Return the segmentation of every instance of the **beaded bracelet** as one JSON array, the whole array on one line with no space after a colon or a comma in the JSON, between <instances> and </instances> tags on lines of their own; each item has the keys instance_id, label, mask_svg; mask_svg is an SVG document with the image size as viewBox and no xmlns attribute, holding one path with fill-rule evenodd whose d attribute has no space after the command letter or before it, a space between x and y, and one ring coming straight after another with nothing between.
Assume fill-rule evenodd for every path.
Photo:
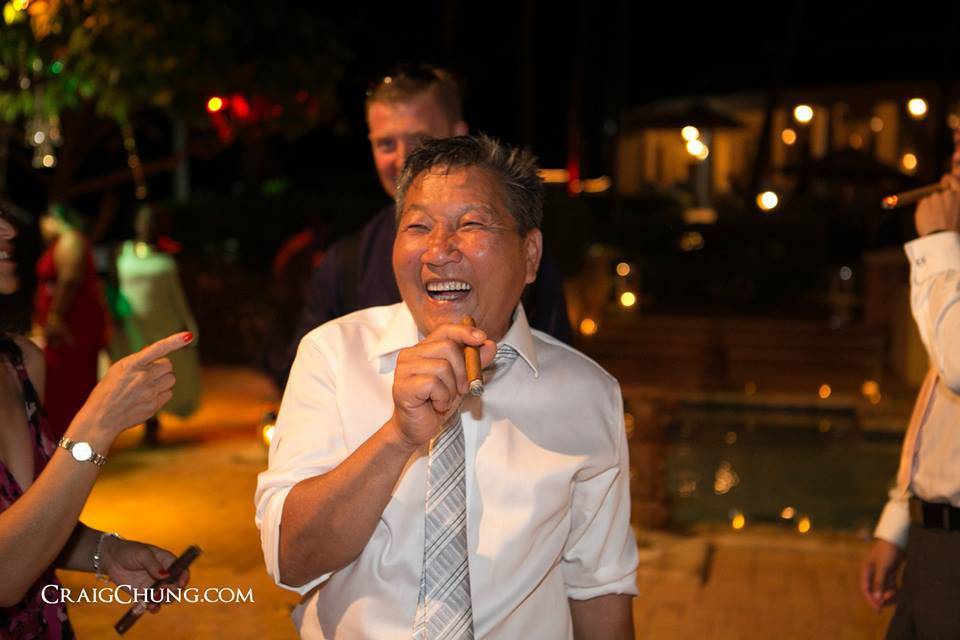
<instances>
[{"instance_id":1,"label":"beaded bracelet","mask_svg":"<svg viewBox=\"0 0 960 640\"><path fill-rule=\"evenodd\" d=\"M106 537L113 537L119 540L124 540L117 532L102 532L99 537L92 559L93 566L97 579L105 582L109 582L109 577L102 572L101 562L102 562L102 546Z\"/></svg>"}]
</instances>

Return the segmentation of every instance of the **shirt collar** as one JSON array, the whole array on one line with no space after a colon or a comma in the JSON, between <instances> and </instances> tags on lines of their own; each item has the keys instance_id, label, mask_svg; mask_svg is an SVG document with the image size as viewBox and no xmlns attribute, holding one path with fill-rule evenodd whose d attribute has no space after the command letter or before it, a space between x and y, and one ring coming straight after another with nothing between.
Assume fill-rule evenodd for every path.
<instances>
[{"instance_id":1,"label":"shirt collar","mask_svg":"<svg viewBox=\"0 0 960 640\"><path fill-rule=\"evenodd\" d=\"M388 323L386 329L370 353L369 360L389 356L416 343L420 338L415 322L406 304L402 302L396 306L395 311ZM508 331L499 344L507 344L514 348L531 369L535 378L539 377L539 364L532 334L523 306L519 304L514 314L513 321Z\"/></svg>"}]
</instances>

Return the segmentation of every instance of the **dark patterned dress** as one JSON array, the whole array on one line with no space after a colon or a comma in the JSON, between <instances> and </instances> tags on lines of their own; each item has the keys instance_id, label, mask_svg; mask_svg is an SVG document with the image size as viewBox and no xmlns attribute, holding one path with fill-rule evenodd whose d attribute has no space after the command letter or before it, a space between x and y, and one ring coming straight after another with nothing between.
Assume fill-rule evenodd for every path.
<instances>
[{"instance_id":1,"label":"dark patterned dress","mask_svg":"<svg viewBox=\"0 0 960 640\"><path fill-rule=\"evenodd\" d=\"M70 639L75 637L68 618L65 604L46 604L42 597L42 589L47 585L54 584L59 586L53 567L49 567L28 590L22 600L14 606L0 609L0 637L22 640L43 639ZM56 444L51 437L46 416L28 376L20 349L10 337L0 333L0 357L11 363L16 371L20 382L28 425L31 431L34 456L34 481L38 477L55 450ZM17 481L4 464L0 460L0 513L10 507L23 493Z\"/></svg>"}]
</instances>

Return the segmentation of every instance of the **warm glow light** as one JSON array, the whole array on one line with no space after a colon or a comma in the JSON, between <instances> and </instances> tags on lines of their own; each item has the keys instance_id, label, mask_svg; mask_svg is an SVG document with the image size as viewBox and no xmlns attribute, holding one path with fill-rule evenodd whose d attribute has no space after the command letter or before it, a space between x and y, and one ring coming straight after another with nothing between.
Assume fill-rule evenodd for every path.
<instances>
[{"instance_id":1,"label":"warm glow light","mask_svg":"<svg viewBox=\"0 0 960 640\"><path fill-rule=\"evenodd\" d=\"M759 194L756 199L757 204L760 209L764 211L770 211L777 207L779 203L779 198L775 192L770 191L766 191Z\"/></svg>"},{"instance_id":2,"label":"warm glow light","mask_svg":"<svg viewBox=\"0 0 960 640\"><path fill-rule=\"evenodd\" d=\"M800 534L805 534L809 532L812 527L811 523L810 518L806 516L802 516L798 521L797 525L797 529Z\"/></svg>"},{"instance_id":3,"label":"warm glow light","mask_svg":"<svg viewBox=\"0 0 960 640\"><path fill-rule=\"evenodd\" d=\"M789 146L795 144L797 140L797 135L796 131L790 128L787 128L782 131L781 136L783 143Z\"/></svg>"},{"instance_id":4,"label":"warm glow light","mask_svg":"<svg viewBox=\"0 0 960 640\"><path fill-rule=\"evenodd\" d=\"M849 141L850 147L854 149L860 149L863 145L863 137L859 133L855 133L850 135Z\"/></svg>"},{"instance_id":5,"label":"warm glow light","mask_svg":"<svg viewBox=\"0 0 960 640\"><path fill-rule=\"evenodd\" d=\"M700 135L699 131L696 127L692 126L686 126L682 128L681 133L682 138L686 141L690 141L698 139Z\"/></svg>"},{"instance_id":6,"label":"warm glow light","mask_svg":"<svg viewBox=\"0 0 960 640\"><path fill-rule=\"evenodd\" d=\"M271 444L275 431L275 424L266 424L262 429L262 438L265 444L268 446Z\"/></svg>"},{"instance_id":7,"label":"warm glow light","mask_svg":"<svg viewBox=\"0 0 960 640\"><path fill-rule=\"evenodd\" d=\"M870 128L874 133L878 133L882 131L884 127L883 119L878 116L873 116L870 121Z\"/></svg>"},{"instance_id":8,"label":"warm glow light","mask_svg":"<svg viewBox=\"0 0 960 640\"><path fill-rule=\"evenodd\" d=\"M631 268L629 264L625 262L619 262L616 267L616 272L618 276L625 277L629 275L631 271Z\"/></svg>"},{"instance_id":9,"label":"warm glow light","mask_svg":"<svg viewBox=\"0 0 960 640\"><path fill-rule=\"evenodd\" d=\"M586 336L590 336L596 334L598 330L598 325L592 318L586 318L580 322L579 329L581 334Z\"/></svg>"},{"instance_id":10,"label":"warm glow light","mask_svg":"<svg viewBox=\"0 0 960 640\"><path fill-rule=\"evenodd\" d=\"M785 520L789 520L794 518L796 514L796 510L792 507L787 506L781 512L780 517Z\"/></svg>"},{"instance_id":11,"label":"warm glow light","mask_svg":"<svg viewBox=\"0 0 960 640\"><path fill-rule=\"evenodd\" d=\"M206 106L207 110L211 113L215 113L219 111L224 108L224 103L223 99L217 96L212 96L207 102Z\"/></svg>"},{"instance_id":12,"label":"warm glow light","mask_svg":"<svg viewBox=\"0 0 960 640\"><path fill-rule=\"evenodd\" d=\"M880 403L882 399L882 395L879 391L869 395L868 398L870 403L875 405Z\"/></svg>"},{"instance_id":13,"label":"warm glow light","mask_svg":"<svg viewBox=\"0 0 960 640\"><path fill-rule=\"evenodd\" d=\"M917 156L913 153L909 152L904 154L901 158L901 165L903 169L909 172L916 170L918 163Z\"/></svg>"},{"instance_id":14,"label":"warm glow light","mask_svg":"<svg viewBox=\"0 0 960 640\"><path fill-rule=\"evenodd\" d=\"M793 111L793 115L797 122L802 124L806 124L810 122L814 116L814 112L811 106L804 104L800 104L795 107Z\"/></svg>"},{"instance_id":15,"label":"warm glow light","mask_svg":"<svg viewBox=\"0 0 960 640\"><path fill-rule=\"evenodd\" d=\"M43 166L47 168L52 168L56 163L56 158L51 154L47 154L43 156L42 161Z\"/></svg>"},{"instance_id":16,"label":"warm glow light","mask_svg":"<svg viewBox=\"0 0 960 640\"><path fill-rule=\"evenodd\" d=\"M586 193L601 193L609 190L612 185L612 181L610 177L605 175L592 179L586 179L582 181L582 190Z\"/></svg>"},{"instance_id":17,"label":"warm glow light","mask_svg":"<svg viewBox=\"0 0 960 640\"><path fill-rule=\"evenodd\" d=\"M684 233L680 240L680 248L684 251L692 251L701 249L704 245L704 240L702 234L696 231Z\"/></svg>"},{"instance_id":18,"label":"warm glow light","mask_svg":"<svg viewBox=\"0 0 960 640\"><path fill-rule=\"evenodd\" d=\"M745 527L746 523L746 519L744 513L738 512L731 518L731 525L734 530L741 530Z\"/></svg>"},{"instance_id":19,"label":"warm glow light","mask_svg":"<svg viewBox=\"0 0 960 640\"><path fill-rule=\"evenodd\" d=\"M683 214L683 222L688 225L702 224L706 225L715 224L717 220L717 213L715 209L708 207L695 207L684 210Z\"/></svg>"},{"instance_id":20,"label":"warm glow light","mask_svg":"<svg viewBox=\"0 0 960 640\"><path fill-rule=\"evenodd\" d=\"M753 381L747 381L744 386L744 390L747 396L751 396L756 395L758 388L757 383Z\"/></svg>"},{"instance_id":21,"label":"warm glow light","mask_svg":"<svg viewBox=\"0 0 960 640\"><path fill-rule=\"evenodd\" d=\"M821 399L826 399L831 396L832 390L830 386L826 384L822 384L818 390L818 394Z\"/></svg>"},{"instance_id":22,"label":"warm glow light","mask_svg":"<svg viewBox=\"0 0 960 640\"><path fill-rule=\"evenodd\" d=\"M960 114L952 113L947 116L947 123L949 128L954 129L960 128Z\"/></svg>"},{"instance_id":23,"label":"warm glow light","mask_svg":"<svg viewBox=\"0 0 960 640\"><path fill-rule=\"evenodd\" d=\"M623 307L628 308L633 307L636 303L636 295L629 291L627 291L620 295L620 303Z\"/></svg>"},{"instance_id":24,"label":"warm glow light","mask_svg":"<svg viewBox=\"0 0 960 640\"><path fill-rule=\"evenodd\" d=\"M694 139L690 140L686 143L686 149L689 154L695 157L699 158L706 148L706 147L699 139Z\"/></svg>"},{"instance_id":25,"label":"warm glow light","mask_svg":"<svg viewBox=\"0 0 960 640\"><path fill-rule=\"evenodd\" d=\"M863 396L870 396L879 393L879 385L877 381L871 380L866 380L862 385L861 389Z\"/></svg>"},{"instance_id":26,"label":"warm glow light","mask_svg":"<svg viewBox=\"0 0 960 640\"><path fill-rule=\"evenodd\" d=\"M907 107L909 114L915 119L923 119L926 115L928 111L928 107L927 103L924 99L917 97L908 100Z\"/></svg>"},{"instance_id":27,"label":"warm glow light","mask_svg":"<svg viewBox=\"0 0 960 640\"><path fill-rule=\"evenodd\" d=\"M558 184L569 182L569 172L565 169L541 169L539 172L540 177L545 183Z\"/></svg>"}]
</instances>

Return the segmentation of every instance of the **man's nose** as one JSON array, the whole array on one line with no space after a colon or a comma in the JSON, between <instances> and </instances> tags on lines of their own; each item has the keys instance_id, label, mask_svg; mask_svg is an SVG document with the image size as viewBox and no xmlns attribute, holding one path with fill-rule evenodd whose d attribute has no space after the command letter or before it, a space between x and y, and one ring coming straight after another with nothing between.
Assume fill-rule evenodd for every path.
<instances>
[{"instance_id":1,"label":"man's nose","mask_svg":"<svg viewBox=\"0 0 960 640\"><path fill-rule=\"evenodd\" d=\"M397 151L395 155L395 160L397 172L399 174L404 164L408 154L411 149L407 142L401 140L397 145Z\"/></svg>"},{"instance_id":2,"label":"man's nose","mask_svg":"<svg viewBox=\"0 0 960 640\"><path fill-rule=\"evenodd\" d=\"M459 249L457 241L457 234L448 230L441 225L437 225L427 238L427 246L421 258L424 263L439 265L458 261L461 255Z\"/></svg>"}]
</instances>

